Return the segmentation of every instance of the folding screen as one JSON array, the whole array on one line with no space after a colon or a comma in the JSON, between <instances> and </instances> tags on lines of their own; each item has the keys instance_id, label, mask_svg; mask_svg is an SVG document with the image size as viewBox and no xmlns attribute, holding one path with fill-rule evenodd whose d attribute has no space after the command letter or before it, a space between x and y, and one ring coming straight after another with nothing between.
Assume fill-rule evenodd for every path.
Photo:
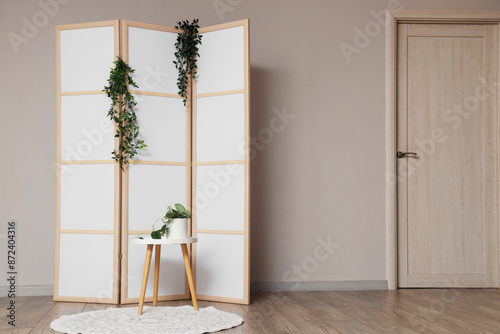
<instances>
[{"instance_id":1,"label":"folding screen","mask_svg":"<svg viewBox=\"0 0 500 334\"><path fill-rule=\"evenodd\" d=\"M189 208L191 204L191 119L189 109L184 106L182 98L177 94L177 71L173 63L177 31L173 28L123 21L122 28L123 59L136 70L133 76L139 88L133 91L137 103L136 110L141 137L149 147L144 149L125 167L123 175L122 241L123 259L122 257L121 293L122 303L138 302L144 265L145 246L133 244L129 241L141 233L150 234L154 221L164 216L168 205L183 203ZM179 245L164 245L162 249L161 262L160 281L165 283L159 285L159 300L189 298L189 290L186 283L182 253ZM152 265L150 279L146 293L146 301L152 299L153 285Z\"/></svg>"},{"instance_id":2,"label":"folding screen","mask_svg":"<svg viewBox=\"0 0 500 334\"><path fill-rule=\"evenodd\" d=\"M119 51L119 20L93 23L62 26L56 27L57 98L57 141L56 164L57 177L56 196L56 246L54 300L63 301L79 301L117 303L119 296L118 292L119 244L120 173L118 165L111 158L111 152L117 144L114 138L114 124L106 116L106 111L109 107L109 101L102 91L107 79L111 65Z\"/></svg>"},{"instance_id":3,"label":"folding screen","mask_svg":"<svg viewBox=\"0 0 500 334\"><path fill-rule=\"evenodd\" d=\"M249 304L249 205L250 201L249 164L250 125L249 110L249 48L248 37L249 31L248 20L241 21L199 29L203 39L198 62L198 78L193 83L193 124L194 128L193 145L193 208L195 213L193 217L193 227L199 242L194 245L194 270L196 281L196 291L199 299L243 303Z\"/></svg>"},{"instance_id":4,"label":"folding screen","mask_svg":"<svg viewBox=\"0 0 500 334\"><path fill-rule=\"evenodd\" d=\"M118 21L57 27L58 81L58 177L55 300L134 303L138 302L145 256L145 248L129 242L140 233L150 234L154 221L164 215L167 205L183 202L193 213L191 234L199 237L199 243L193 246L192 256L198 299L249 303L249 125L249 70L248 19L237 22L200 29L203 39L198 62L198 79L190 84L187 106L183 105L176 86L177 72L173 63L177 29L122 20L120 41L118 37ZM110 158L113 147L113 124L105 118L110 103L102 91L116 55L120 55L135 71L133 77L139 88L131 91L137 102L136 110L141 137L147 145L122 171ZM162 246L159 300L189 298L180 246ZM93 144L89 154L84 151L86 140ZM147 300L152 296L152 282L148 283Z\"/></svg>"}]
</instances>

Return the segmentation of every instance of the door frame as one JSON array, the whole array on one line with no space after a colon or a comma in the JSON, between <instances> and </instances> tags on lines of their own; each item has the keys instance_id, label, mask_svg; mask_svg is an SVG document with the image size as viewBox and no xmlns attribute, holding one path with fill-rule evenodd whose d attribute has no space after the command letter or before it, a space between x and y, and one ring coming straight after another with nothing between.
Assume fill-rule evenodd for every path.
<instances>
[{"instance_id":1,"label":"door frame","mask_svg":"<svg viewBox=\"0 0 500 334\"><path fill-rule=\"evenodd\" d=\"M397 289L398 283L398 250L397 191L397 161L395 156L397 145L397 121L396 117L397 109L397 29L398 23L495 23L500 25L500 10L483 10L411 9L386 9L386 16L386 277L388 289L393 290ZM500 84L497 88L497 96L500 96ZM497 176L497 187L499 181Z\"/></svg>"}]
</instances>

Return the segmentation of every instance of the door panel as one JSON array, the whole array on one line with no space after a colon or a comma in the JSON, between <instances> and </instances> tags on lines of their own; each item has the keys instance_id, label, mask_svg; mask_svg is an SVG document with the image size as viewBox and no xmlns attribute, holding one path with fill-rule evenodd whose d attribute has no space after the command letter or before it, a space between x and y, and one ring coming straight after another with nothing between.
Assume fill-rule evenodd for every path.
<instances>
[{"instance_id":1,"label":"door panel","mask_svg":"<svg viewBox=\"0 0 500 334\"><path fill-rule=\"evenodd\" d=\"M497 285L497 189L496 185L497 145L497 100L495 84L497 80L497 27L492 25L410 24L400 24L398 31L398 151L418 153L417 157L398 158L398 246L399 287L492 287Z\"/></svg>"}]
</instances>

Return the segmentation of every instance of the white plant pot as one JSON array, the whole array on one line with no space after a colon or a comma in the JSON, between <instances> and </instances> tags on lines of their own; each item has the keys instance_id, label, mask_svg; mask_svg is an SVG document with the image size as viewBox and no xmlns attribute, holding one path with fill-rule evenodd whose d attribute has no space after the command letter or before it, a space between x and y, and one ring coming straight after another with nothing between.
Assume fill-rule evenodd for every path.
<instances>
[{"instance_id":1,"label":"white plant pot","mask_svg":"<svg viewBox=\"0 0 500 334\"><path fill-rule=\"evenodd\" d=\"M181 218L177 219L173 219L170 225L170 228L166 236L167 239L182 239L189 238L188 225L188 218Z\"/></svg>"}]
</instances>

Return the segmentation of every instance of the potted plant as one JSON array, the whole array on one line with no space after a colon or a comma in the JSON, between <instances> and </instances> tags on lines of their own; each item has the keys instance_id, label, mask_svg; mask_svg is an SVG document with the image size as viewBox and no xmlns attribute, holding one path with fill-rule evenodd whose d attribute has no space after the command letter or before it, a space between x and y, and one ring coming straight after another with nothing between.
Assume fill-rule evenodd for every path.
<instances>
[{"instance_id":1,"label":"potted plant","mask_svg":"<svg viewBox=\"0 0 500 334\"><path fill-rule=\"evenodd\" d=\"M164 236L168 239L181 239L189 237L188 228L188 219L191 218L191 213L181 204L177 203L174 210L171 206L168 206L167 211L164 217L158 219L153 226L153 230L151 233L151 237L154 239L160 239ZM163 223L162 227L155 231L155 225L157 221L162 221Z\"/></svg>"}]
</instances>

